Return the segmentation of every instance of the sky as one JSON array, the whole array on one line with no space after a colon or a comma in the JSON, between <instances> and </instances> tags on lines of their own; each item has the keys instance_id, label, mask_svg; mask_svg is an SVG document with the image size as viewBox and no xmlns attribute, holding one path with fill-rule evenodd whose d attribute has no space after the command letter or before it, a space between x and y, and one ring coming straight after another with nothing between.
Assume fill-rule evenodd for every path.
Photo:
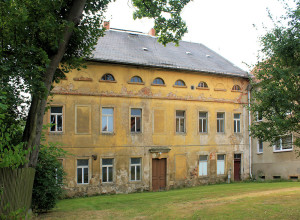
<instances>
[{"instance_id":1,"label":"sky","mask_svg":"<svg viewBox=\"0 0 300 220\"><path fill-rule=\"evenodd\" d=\"M203 44L221 55L237 66L246 71L251 71L252 67L257 61L258 50L260 49L259 37L266 32L265 28L269 29L274 26L268 15L268 9L275 19L285 14L283 4L276 0L193 0L183 9L182 18L186 21L188 29L188 33L184 36L183 40ZM154 21L149 19L133 20L132 15L134 8L129 0L118 0L109 4L108 9L105 15L106 19L110 21L110 27L136 31L140 31L146 33L153 27Z\"/></svg>"}]
</instances>

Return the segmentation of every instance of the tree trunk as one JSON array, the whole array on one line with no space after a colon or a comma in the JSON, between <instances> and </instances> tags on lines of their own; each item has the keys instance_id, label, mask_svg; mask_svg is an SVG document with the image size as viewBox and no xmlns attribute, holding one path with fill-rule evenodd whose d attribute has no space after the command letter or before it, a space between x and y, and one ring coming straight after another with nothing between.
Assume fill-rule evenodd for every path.
<instances>
[{"instance_id":1,"label":"tree trunk","mask_svg":"<svg viewBox=\"0 0 300 220\"><path fill-rule=\"evenodd\" d=\"M23 135L23 141L27 143L25 147L27 149L31 149L31 151L28 155L27 158L29 162L23 166L28 167L35 167L37 163L40 141L41 134L42 132L43 118L47 101L46 99L37 95L33 94L30 109L26 123L26 126ZM71 26L67 26L63 35L63 39L61 40L56 54L50 58L50 63L44 75L44 85L48 92L47 97L48 97L53 80L54 74L59 65L66 50L69 41L73 31ZM77 26L81 19L86 0L73 0L69 15L67 20Z\"/></svg>"}]
</instances>

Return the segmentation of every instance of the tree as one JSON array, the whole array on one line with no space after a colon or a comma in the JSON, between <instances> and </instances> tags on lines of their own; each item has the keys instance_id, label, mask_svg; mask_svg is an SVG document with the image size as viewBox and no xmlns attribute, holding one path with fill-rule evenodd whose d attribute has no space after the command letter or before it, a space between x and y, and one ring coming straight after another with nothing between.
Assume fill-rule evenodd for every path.
<instances>
[{"instance_id":1,"label":"tree","mask_svg":"<svg viewBox=\"0 0 300 220\"><path fill-rule=\"evenodd\" d=\"M254 74L255 78L252 83L253 89L251 105L251 111L256 115L262 116L264 120L258 123L254 122L251 126L251 135L264 141L268 141L272 144L276 143L282 136L294 133L294 145L300 147L300 141L299 137L300 129L300 77L300 1L297 0L295 9L288 8L287 14L281 22L276 23L275 27L260 39L263 47L262 51L265 56L263 60L256 65ZM282 22L288 23L284 26Z\"/></svg>"},{"instance_id":2,"label":"tree","mask_svg":"<svg viewBox=\"0 0 300 220\"><path fill-rule=\"evenodd\" d=\"M0 83L3 87L3 91L8 94L9 100L13 100L10 104L9 117L27 121L20 143L23 143L24 150L29 152L26 156L26 162L19 167L35 167L37 163L43 121L43 117L52 83L56 82L72 69L78 69L84 67L84 58L89 56L98 38L104 35L103 22L103 14L111 0L45 0L41 1L31 0L8 0L0 2L0 71ZM136 7L134 18L140 18L145 17L155 19L155 28L159 36L159 41L165 44L172 41L178 42L187 30L185 22L181 19L180 14L183 8L190 0L131 0L132 4ZM17 106L24 101L22 97L23 92L31 94L29 113L17 110Z\"/></svg>"}]
</instances>

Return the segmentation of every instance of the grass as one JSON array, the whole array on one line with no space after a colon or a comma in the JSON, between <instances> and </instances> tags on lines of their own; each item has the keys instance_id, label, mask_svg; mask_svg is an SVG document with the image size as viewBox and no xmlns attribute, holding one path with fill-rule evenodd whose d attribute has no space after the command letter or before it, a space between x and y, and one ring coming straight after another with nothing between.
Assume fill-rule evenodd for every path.
<instances>
[{"instance_id":1,"label":"grass","mask_svg":"<svg viewBox=\"0 0 300 220\"><path fill-rule=\"evenodd\" d=\"M128 194L112 195L106 195L82 198L68 199L59 201L56 208L49 213L37 217L43 219L184 219L269 219L273 218L278 219L300 219L300 182L275 182L273 183L241 183L210 185L162 192L149 192Z\"/></svg>"}]
</instances>

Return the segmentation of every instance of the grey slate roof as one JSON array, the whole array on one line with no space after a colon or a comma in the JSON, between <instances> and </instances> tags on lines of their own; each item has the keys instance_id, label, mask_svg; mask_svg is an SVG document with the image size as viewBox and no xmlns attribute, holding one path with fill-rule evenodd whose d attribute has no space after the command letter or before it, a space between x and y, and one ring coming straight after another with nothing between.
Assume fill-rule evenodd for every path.
<instances>
[{"instance_id":1,"label":"grey slate roof","mask_svg":"<svg viewBox=\"0 0 300 220\"><path fill-rule=\"evenodd\" d=\"M105 36L100 38L99 39L92 56L89 60L96 61L114 63L137 65L160 68L174 69L188 71L205 72L209 73L248 78L247 72L235 66L230 62L218 54L201 44L182 41L180 41L178 48L172 43L170 43L165 47L161 44L157 42L157 38L149 35L135 33L123 31L119 31L110 29L105 32Z\"/></svg>"}]
</instances>

